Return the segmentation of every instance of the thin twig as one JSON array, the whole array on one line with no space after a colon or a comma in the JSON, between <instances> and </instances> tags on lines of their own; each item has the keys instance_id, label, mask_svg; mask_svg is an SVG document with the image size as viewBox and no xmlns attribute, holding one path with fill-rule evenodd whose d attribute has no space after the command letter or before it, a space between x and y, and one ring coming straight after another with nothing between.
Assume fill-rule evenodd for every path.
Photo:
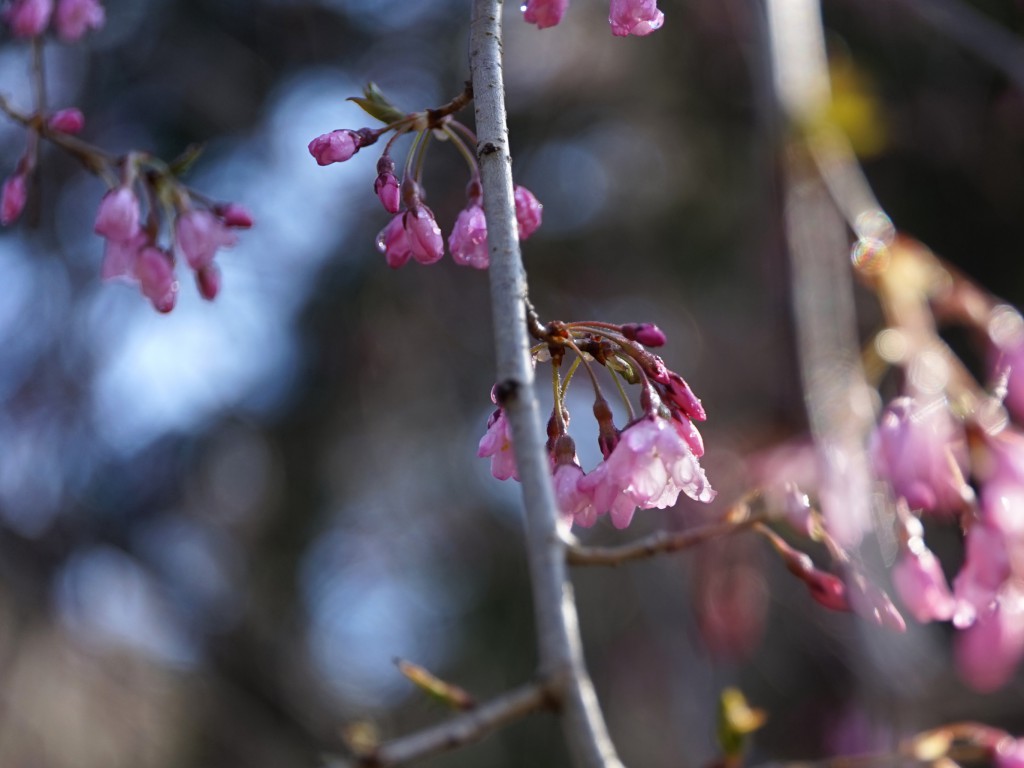
<instances>
[{"instance_id":1,"label":"thin twig","mask_svg":"<svg viewBox=\"0 0 1024 768\"><path fill-rule=\"evenodd\" d=\"M360 768L383 768L400 765L459 748L480 740L500 728L518 720L532 712L553 706L549 688L539 683L533 683L513 690L449 721L379 746L370 753L357 759L354 765Z\"/></svg>"},{"instance_id":2,"label":"thin twig","mask_svg":"<svg viewBox=\"0 0 1024 768\"><path fill-rule=\"evenodd\" d=\"M615 566L630 561L649 558L659 554L673 553L693 547L710 540L745 531L765 518L755 516L739 521L719 522L680 532L658 531L642 539L624 545L607 547L570 546L567 553L569 565L592 565Z\"/></svg>"},{"instance_id":3,"label":"thin twig","mask_svg":"<svg viewBox=\"0 0 1024 768\"><path fill-rule=\"evenodd\" d=\"M469 45L480 165L490 254L489 271L497 364L497 392L509 422L523 494L526 522L526 544L534 601L542 678L549 682L561 705L564 731L576 766L583 768L621 767L610 739L583 658L576 607L567 571L565 545L557 531L558 516L539 405L534 386L527 328L527 285L520 251L514 203L501 56L501 0L474 0Z\"/></svg>"}]
</instances>

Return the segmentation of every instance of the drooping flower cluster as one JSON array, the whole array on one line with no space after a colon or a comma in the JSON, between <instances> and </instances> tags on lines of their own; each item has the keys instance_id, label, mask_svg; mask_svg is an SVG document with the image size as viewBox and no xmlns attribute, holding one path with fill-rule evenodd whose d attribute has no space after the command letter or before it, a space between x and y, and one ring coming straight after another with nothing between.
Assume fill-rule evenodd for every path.
<instances>
[{"instance_id":1,"label":"drooping flower cluster","mask_svg":"<svg viewBox=\"0 0 1024 768\"><path fill-rule=\"evenodd\" d=\"M29 186L38 163L40 138L46 139L80 161L88 170L104 178L110 188L100 204L93 229L107 241L101 272L104 279L135 283L158 311L167 312L174 308L179 290L173 267L177 258L183 259L194 272L200 294L211 301L220 291L220 273L213 260L218 249L236 243L235 229L252 227L252 216L240 205L216 203L185 187L176 177L197 155L191 152L170 165L136 151L118 158L74 137L84 129L84 115L76 107L50 112L40 101L32 114L22 113L0 98L0 109L10 118L25 127L28 134L27 148L0 190L0 224L7 226L17 220L25 207ZM14 37L38 38L52 25L59 39L69 43L80 39L88 30L101 28L105 20L104 9L97 0L13 0L2 14ZM162 233L170 239L169 247L157 243ZM41 68L33 76L43 78Z\"/></svg>"},{"instance_id":2,"label":"drooping flower cluster","mask_svg":"<svg viewBox=\"0 0 1024 768\"><path fill-rule=\"evenodd\" d=\"M1020 415L1024 377L1019 372L1024 326L1019 314L950 268L920 244L900 236L891 236L881 246L881 256L864 267L854 260L868 284L878 292L891 323L878 345L884 357L903 368L905 395L889 403L870 441L874 476L887 485L895 503L899 553L891 574L895 590L908 610L918 621L950 621L960 631L956 637L956 666L966 681L981 691L1005 685L1024 656L1024 433L1008 417ZM996 384L994 396L978 385L935 333L935 316L961 322L981 336L989 350ZM963 562L950 584L936 555L926 546L924 519L935 525L952 524L965 533Z\"/></svg>"},{"instance_id":3,"label":"drooping flower cluster","mask_svg":"<svg viewBox=\"0 0 1024 768\"><path fill-rule=\"evenodd\" d=\"M252 227L250 213L237 204L201 204L171 175L145 172L148 161L137 155L129 155L122 184L110 190L101 201L94 227L95 232L106 239L102 276L106 280L118 280L136 284L159 312L169 312L175 307L179 286L173 269L179 257L193 270L200 296L212 301L220 291L221 279L214 258L218 249L233 246L237 239L234 230ZM157 244L161 226L160 210L168 217L167 228L171 235L171 248ZM141 203L135 188L140 188L148 204L148 215L143 220ZM158 200L170 205L159 205Z\"/></svg>"},{"instance_id":4,"label":"drooping flower cluster","mask_svg":"<svg viewBox=\"0 0 1024 768\"><path fill-rule=\"evenodd\" d=\"M609 21L613 34L617 36L645 36L658 29L663 25L665 15L658 9L656 0L611 0L609 12ZM568 8L569 0L527 0L522 7L525 21L535 24L541 29L557 25L562 19Z\"/></svg>"},{"instance_id":5,"label":"drooping flower cluster","mask_svg":"<svg viewBox=\"0 0 1024 768\"><path fill-rule=\"evenodd\" d=\"M90 29L98 30L105 24L105 11L99 0L57 0L56 5L53 0L13 0L4 12L4 20L8 25L13 36L21 38L32 38L43 34L51 24L57 36L64 42L73 42L82 38Z\"/></svg>"},{"instance_id":6,"label":"drooping flower cluster","mask_svg":"<svg viewBox=\"0 0 1024 768\"><path fill-rule=\"evenodd\" d=\"M548 427L548 445L557 500L565 521L589 528L601 515L608 514L614 527L628 527L636 509L673 507L681 493L701 502L710 502L716 496L698 461L705 448L693 422L706 419L704 408L682 377L666 368L662 359L645 348L663 344L666 336L652 324L615 325L597 322L553 323L534 332L542 340L534 350L535 359L549 359L558 370L569 352L576 357L565 376L555 376L553 412ZM604 459L587 474L577 460L574 440L568 434L569 415L565 402L568 387L581 364L588 374L595 391L594 413L598 423L599 443ZM492 474L501 480L516 476L507 419L492 391L492 398L498 406L479 445L478 456L491 458ZM602 393L593 368L596 362L617 379L630 420L620 429L615 425L613 413ZM641 386L641 412L637 415L626 397L622 382Z\"/></svg>"},{"instance_id":7,"label":"drooping flower cluster","mask_svg":"<svg viewBox=\"0 0 1024 768\"><path fill-rule=\"evenodd\" d=\"M455 146L468 164L470 177L467 187L467 205L460 213L447 239L448 248L456 264L481 269L489 267L486 221L483 210L483 196L476 158L466 142L476 146L476 137L468 127L452 118L453 114L468 104L471 98L470 88L448 104L438 109L406 114L394 108L371 83L360 98L351 99L386 125L378 129L363 128L359 130L338 129L314 138L307 148L320 166L347 161L362 148L373 144L385 133L394 132L378 161L374 191L386 211L395 216L377 235L376 245L390 268L398 268L413 260L425 265L436 263L443 257L445 241L433 211L426 205L422 176L425 155L433 134L441 135ZM520 240L526 240L541 225L542 206L533 194L523 186L515 186L515 207ZM415 136L405 162L401 182L395 173L396 167L390 152L395 140L408 132Z\"/></svg>"}]
</instances>

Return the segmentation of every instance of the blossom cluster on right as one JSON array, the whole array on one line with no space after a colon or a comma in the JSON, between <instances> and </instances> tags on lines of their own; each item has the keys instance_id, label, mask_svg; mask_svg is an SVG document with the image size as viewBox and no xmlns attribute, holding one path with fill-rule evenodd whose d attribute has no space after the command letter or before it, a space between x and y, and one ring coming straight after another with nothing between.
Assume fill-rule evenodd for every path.
<instances>
[{"instance_id":1,"label":"blossom cluster on right","mask_svg":"<svg viewBox=\"0 0 1024 768\"><path fill-rule=\"evenodd\" d=\"M660 28L664 22L664 14L659 10L656 0L611 0L609 10L609 23L614 36L645 36ZM569 0L526 0L521 9L524 15L524 20L535 25L540 29L557 25L562 19L568 8Z\"/></svg>"}]
</instances>

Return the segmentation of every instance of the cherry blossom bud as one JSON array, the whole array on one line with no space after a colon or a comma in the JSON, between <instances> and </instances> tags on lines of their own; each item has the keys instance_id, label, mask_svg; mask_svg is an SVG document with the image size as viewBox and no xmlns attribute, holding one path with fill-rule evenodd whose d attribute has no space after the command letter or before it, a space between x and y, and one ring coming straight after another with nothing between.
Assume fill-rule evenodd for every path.
<instances>
[{"instance_id":1,"label":"cherry blossom bud","mask_svg":"<svg viewBox=\"0 0 1024 768\"><path fill-rule=\"evenodd\" d=\"M523 186L517 185L514 189L514 199L520 240L526 240L541 226L543 206L531 192Z\"/></svg>"},{"instance_id":2,"label":"cherry blossom bud","mask_svg":"<svg viewBox=\"0 0 1024 768\"><path fill-rule=\"evenodd\" d=\"M140 284L141 292L150 300L157 311L163 313L169 313L175 306L178 289L178 284L174 277L172 256L166 252L152 245L141 248L135 266L135 272Z\"/></svg>"},{"instance_id":3,"label":"cherry blossom bud","mask_svg":"<svg viewBox=\"0 0 1024 768\"><path fill-rule=\"evenodd\" d=\"M379 175L375 181L374 190L384 208L390 213L398 213L400 206L400 186L398 181L393 173L387 172Z\"/></svg>"},{"instance_id":4,"label":"cherry blossom bud","mask_svg":"<svg viewBox=\"0 0 1024 768\"><path fill-rule=\"evenodd\" d=\"M913 537L893 567L891 574L894 586L898 595L911 614L918 622L941 621L950 619L954 613L955 602L937 558L919 537Z\"/></svg>"},{"instance_id":5,"label":"cherry blossom bud","mask_svg":"<svg viewBox=\"0 0 1024 768\"><path fill-rule=\"evenodd\" d=\"M135 267L140 250L149 243L146 234L139 232L132 238L125 241L119 241L108 238L105 243L104 257L101 268L101 278L106 281L116 280L134 284L137 280L135 272Z\"/></svg>"},{"instance_id":6,"label":"cherry blossom bud","mask_svg":"<svg viewBox=\"0 0 1024 768\"><path fill-rule=\"evenodd\" d=\"M847 568L846 579L847 590L850 603L856 613L877 625L899 632L906 632L906 623L886 592L873 583L861 572L851 566Z\"/></svg>"},{"instance_id":7,"label":"cherry blossom bud","mask_svg":"<svg viewBox=\"0 0 1024 768\"><path fill-rule=\"evenodd\" d=\"M195 274L196 282L200 295L205 299L210 301L214 300L220 291L221 283L221 277L219 269L216 265L211 263L200 269Z\"/></svg>"},{"instance_id":8,"label":"cherry blossom bud","mask_svg":"<svg viewBox=\"0 0 1024 768\"><path fill-rule=\"evenodd\" d=\"M105 22L105 14L104 9L98 0L59 0L54 21L58 37L65 42L73 42L82 38L89 29L98 30L102 28Z\"/></svg>"},{"instance_id":9,"label":"cherry blossom bud","mask_svg":"<svg viewBox=\"0 0 1024 768\"><path fill-rule=\"evenodd\" d=\"M560 512L567 521L585 527L592 527L596 521L599 513L593 502L592 496L579 488L579 480L584 477L583 469L576 463L557 464L554 469L553 478L556 499Z\"/></svg>"},{"instance_id":10,"label":"cherry blossom bud","mask_svg":"<svg viewBox=\"0 0 1024 768\"><path fill-rule=\"evenodd\" d=\"M177 217L175 224L175 242L178 250L186 259L192 269L201 270L212 262L219 248L233 246L237 241L237 237L224 223L210 211L202 209L189 209Z\"/></svg>"},{"instance_id":11,"label":"cherry blossom bud","mask_svg":"<svg viewBox=\"0 0 1024 768\"><path fill-rule=\"evenodd\" d=\"M440 229L430 208L422 203L403 214L403 223L411 255L422 264L433 264L442 258L444 253L444 244Z\"/></svg>"},{"instance_id":12,"label":"cherry blossom bud","mask_svg":"<svg viewBox=\"0 0 1024 768\"><path fill-rule=\"evenodd\" d=\"M228 203L214 206L213 211L216 215L220 217L225 225L234 229L250 229L253 225L253 219L251 213L243 206L237 203Z\"/></svg>"},{"instance_id":13,"label":"cherry blossom bud","mask_svg":"<svg viewBox=\"0 0 1024 768\"><path fill-rule=\"evenodd\" d=\"M567 9L569 0L527 0L521 8L526 22L535 24L541 29L557 25L563 17Z\"/></svg>"},{"instance_id":14,"label":"cherry blossom bud","mask_svg":"<svg viewBox=\"0 0 1024 768\"><path fill-rule=\"evenodd\" d=\"M971 627L957 634L954 654L958 673L972 688L981 692L989 692L1000 688L1012 679L1015 670L1024 655L1024 596L1011 581L1001 591L995 604L986 611Z\"/></svg>"},{"instance_id":15,"label":"cherry blossom bud","mask_svg":"<svg viewBox=\"0 0 1024 768\"><path fill-rule=\"evenodd\" d=\"M995 747L993 756L995 768L1024 768L1024 739L1015 739L1007 737L1001 740Z\"/></svg>"},{"instance_id":16,"label":"cherry blossom bud","mask_svg":"<svg viewBox=\"0 0 1024 768\"><path fill-rule=\"evenodd\" d=\"M345 129L341 129L319 136L311 141L308 146L309 153L317 160L319 165L323 166L348 160L357 152L362 145L362 138L358 133Z\"/></svg>"},{"instance_id":17,"label":"cherry blossom bud","mask_svg":"<svg viewBox=\"0 0 1024 768\"><path fill-rule=\"evenodd\" d=\"M666 343L667 339L663 331L655 325L651 323L629 323L622 326L622 333L627 339L634 340L649 347L658 347L662 346Z\"/></svg>"},{"instance_id":18,"label":"cherry blossom bud","mask_svg":"<svg viewBox=\"0 0 1024 768\"><path fill-rule=\"evenodd\" d=\"M51 130L71 135L75 135L81 132L84 126L84 114L78 109L73 107L57 111L50 116L47 121L47 125Z\"/></svg>"},{"instance_id":19,"label":"cherry blossom bud","mask_svg":"<svg viewBox=\"0 0 1024 768\"><path fill-rule=\"evenodd\" d=\"M491 472L494 477L501 480L506 480L510 478L519 479L514 453L512 447L510 427L503 410L499 408L493 413L488 422L487 431L479 443L478 450L478 458L491 457Z\"/></svg>"},{"instance_id":20,"label":"cherry blossom bud","mask_svg":"<svg viewBox=\"0 0 1024 768\"><path fill-rule=\"evenodd\" d=\"M27 187L25 175L21 173L15 173L4 181L0 197L0 223L4 226L10 225L19 218L26 204L27 196Z\"/></svg>"},{"instance_id":21,"label":"cherry blossom bud","mask_svg":"<svg viewBox=\"0 0 1024 768\"><path fill-rule=\"evenodd\" d=\"M53 10L53 0L14 0L4 14L4 19L9 25L13 36L21 38L28 38L40 35L44 32L50 20Z\"/></svg>"},{"instance_id":22,"label":"cherry blossom bud","mask_svg":"<svg viewBox=\"0 0 1024 768\"><path fill-rule=\"evenodd\" d=\"M125 242L132 239L139 231L140 209L138 198L130 187L122 186L108 192L102 199L95 222L94 231L98 234L110 240L118 242Z\"/></svg>"},{"instance_id":23,"label":"cherry blossom bud","mask_svg":"<svg viewBox=\"0 0 1024 768\"><path fill-rule=\"evenodd\" d=\"M645 36L658 29L663 25L664 16L657 6L656 0L611 0L609 15L609 20L614 36Z\"/></svg>"},{"instance_id":24,"label":"cherry blossom bud","mask_svg":"<svg viewBox=\"0 0 1024 768\"><path fill-rule=\"evenodd\" d=\"M378 235L376 241L378 251L385 255L386 262L391 269L396 269L407 263L412 254L407 235L403 223L404 215L396 215Z\"/></svg>"},{"instance_id":25,"label":"cherry blossom bud","mask_svg":"<svg viewBox=\"0 0 1024 768\"><path fill-rule=\"evenodd\" d=\"M486 269L489 265L489 253L487 239L486 221L483 210L479 205L472 205L460 212L448 241L449 247L454 261L459 265L473 267L477 269Z\"/></svg>"},{"instance_id":26,"label":"cherry blossom bud","mask_svg":"<svg viewBox=\"0 0 1024 768\"><path fill-rule=\"evenodd\" d=\"M688 418L698 421L706 421L706 412L700 400L681 376L673 371L665 370L664 374L660 372L651 378L666 386L666 399L681 410Z\"/></svg>"}]
</instances>

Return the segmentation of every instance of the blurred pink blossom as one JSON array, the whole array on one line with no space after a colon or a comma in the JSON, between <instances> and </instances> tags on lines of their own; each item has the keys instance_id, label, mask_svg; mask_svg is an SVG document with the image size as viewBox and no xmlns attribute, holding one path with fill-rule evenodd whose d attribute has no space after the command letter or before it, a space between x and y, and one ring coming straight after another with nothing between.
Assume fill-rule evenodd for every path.
<instances>
[{"instance_id":1,"label":"blurred pink blossom","mask_svg":"<svg viewBox=\"0 0 1024 768\"><path fill-rule=\"evenodd\" d=\"M459 265L473 267L477 269L486 269L489 265L489 257L486 221L483 210L479 204L472 204L460 212L448 241L449 247L454 261Z\"/></svg>"},{"instance_id":2,"label":"blurred pink blossom","mask_svg":"<svg viewBox=\"0 0 1024 768\"><path fill-rule=\"evenodd\" d=\"M541 225L543 206L531 192L523 186L517 185L514 190L514 200L520 240L527 240Z\"/></svg>"},{"instance_id":3,"label":"blurred pink blossom","mask_svg":"<svg viewBox=\"0 0 1024 768\"><path fill-rule=\"evenodd\" d=\"M609 15L609 21L614 35L619 36L633 35L638 36L645 36L658 29L663 25L664 16L657 6L656 0L611 0Z\"/></svg>"},{"instance_id":4,"label":"blurred pink blossom","mask_svg":"<svg viewBox=\"0 0 1024 768\"><path fill-rule=\"evenodd\" d=\"M9 177L4 181L0 195L0 224L6 226L11 224L19 218L26 204L27 198L27 187L25 175L19 172Z\"/></svg>"},{"instance_id":5,"label":"blurred pink blossom","mask_svg":"<svg viewBox=\"0 0 1024 768\"><path fill-rule=\"evenodd\" d=\"M535 24L541 29L557 25L563 17L567 9L569 0L527 0L522 7L525 21Z\"/></svg>"},{"instance_id":6,"label":"blurred pink blossom","mask_svg":"<svg viewBox=\"0 0 1024 768\"><path fill-rule=\"evenodd\" d=\"M10 27L12 33L15 37L26 38L38 36L44 32L49 23L53 10L53 0L13 0L4 13L4 19Z\"/></svg>"},{"instance_id":7,"label":"blurred pink blossom","mask_svg":"<svg viewBox=\"0 0 1024 768\"><path fill-rule=\"evenodd\" d=\"M208 210L192 208L178 215L175 224L175 244L179 254L183 255L193 270L199 270L211 264L219 248L233 246L237 241L237 237L221 219Z\"/></svg>"},{"instance_id":8,"label":"blurred pink blossom","mask_svg":"<svg viewBox=\"0 0 1024 768\"><path fill-rule=\"evenodd\" d=\"M82 38L89 29L98 30L102 28L105 22L105 14L103 6L96 0L59 0L54 19L55 26L58 37L65 42L73 42Z\"/></svg>"},{"instance_id":9,"label":"blurred pink blossom","mask_svg":"<svg viewBox=\"0 0 1024 768\"><path fill-rule=\"evenodd\" d=\"M920 622L928 622L934 620L944 621L952 618L955 602L938 560L924 544L922 539L915 537L894 565L891 574L894 586L898 595L913 617Z\"/></svg>"},{"instance_id":10,"label":"blurred pink blossom","mask_svg":"<svg viewBox=\"0 0 1024 768\"><path fill-rule=\"evenodd\" d=\"M117 242L126 242L135 237L139 232L140 210L139 200L132 189L127 186L121 186L106 193L101 201L95 222L94 231L109 240Z\"/></svg>"},{"instance_id":11,"label":"blurred pink blossom","mask_svg":"<svg viewBox=\"0 0 1024 768\"><path fill-rule=\"evenodd\" d=\"M506 480L510 478L519 479L511 439L511 435L508 422L503 410L499 408L490 416L486 433L480 440L477 455L482 458L491 457L491 472L494 477L501 480Z\"/></svg>"},{"instance_id":12,"label":"blurred pink blossom","mask_svg":"<svg viewBox=\"0 0 1024 768\"><path fill-rule=\"evenodd\" d=\"M47 121L47 126L52 130L67 134L74 135L80 133L84 127L84 116L80 109L72 107L57 111L50 116Z\"/></svg>"}]
</instances>

